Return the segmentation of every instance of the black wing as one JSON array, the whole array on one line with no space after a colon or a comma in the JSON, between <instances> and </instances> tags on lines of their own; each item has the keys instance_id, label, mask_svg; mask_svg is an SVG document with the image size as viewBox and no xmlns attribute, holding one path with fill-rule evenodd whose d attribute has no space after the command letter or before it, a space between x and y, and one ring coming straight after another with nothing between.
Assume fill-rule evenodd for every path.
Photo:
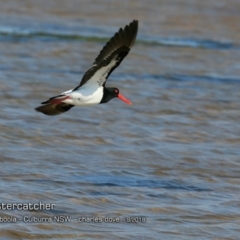
<instances>
[{"instance_id":1,"label":"black wing","mask_svg":"<svg viewBox=\"0 0 240 240\"><path fill-rule=\"evenodd\" d=\"M104 85L106 81L109 76L114 70L121 63L124 58L129 52L135 41L137 35L138 29L138 20L134 20L123 29L121 27L119 30L107 43L103 48L93 63L93 67L88 70L84 75L81 81L79 86L74 89L75 90L87 83L98 84L96 85L100 86Z\"/></svg>"}]
</instances>

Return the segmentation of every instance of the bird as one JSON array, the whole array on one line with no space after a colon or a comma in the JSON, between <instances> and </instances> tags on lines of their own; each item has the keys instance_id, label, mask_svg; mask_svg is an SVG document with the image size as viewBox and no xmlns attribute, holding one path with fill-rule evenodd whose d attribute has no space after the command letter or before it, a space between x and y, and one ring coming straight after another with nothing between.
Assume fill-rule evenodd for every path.
<instances>
[{"instance_id":1,"label":"bird","mask_svg":"<svg viewBox=\"0 0 240 240\"><path fill-rule=\"evenodd\" d=\"M42 105L34 109L35 110L49 116L59 115L68 111L75 106L87 106L101 104L109 102L112 98L118 98L127 104L132 104L130 100L129 100L121 94L118 88L114 87L106 87L106 82L111 73L119 66L123 59L127 56L135 42L138 30L138 20L134 20L123 28L120 28L118 32L106 43L95 60L92 66L83 76L78 86L72 89L50 98L48 100L41 103Z\"/></svg>"}]
</instances>

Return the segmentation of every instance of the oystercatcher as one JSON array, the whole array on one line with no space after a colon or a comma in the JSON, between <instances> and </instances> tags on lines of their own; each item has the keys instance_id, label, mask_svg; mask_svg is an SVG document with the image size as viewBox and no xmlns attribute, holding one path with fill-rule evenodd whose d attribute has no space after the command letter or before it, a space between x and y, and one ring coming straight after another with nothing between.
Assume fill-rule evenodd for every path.
<instances>
[{"instance_id":1,"label":"oystercatcher","mask_svg":"<svg viewBox=\"0 0 240 240\"><path fill-rule=\"evenodd\" d=\"M46 101L40 104L44 104L34 109L47 115L57 115L65 112L76 106L93 105L105 103L109 102L112 99L117 97L123 101L128 104L132 104L129 100L119 93L119 88L109 88L105 86L107 80L109 76L120 64L124 58L129 52L135 41L137 35L138 29L138 20L134 20L128 25L126 25L124 29L120 28L118 32L110 39L100 52L98 56L95 60L92 67L85 73L79 85L73 89L69 90L58 95L53 97Z\"/></svg>"}]
</instances>

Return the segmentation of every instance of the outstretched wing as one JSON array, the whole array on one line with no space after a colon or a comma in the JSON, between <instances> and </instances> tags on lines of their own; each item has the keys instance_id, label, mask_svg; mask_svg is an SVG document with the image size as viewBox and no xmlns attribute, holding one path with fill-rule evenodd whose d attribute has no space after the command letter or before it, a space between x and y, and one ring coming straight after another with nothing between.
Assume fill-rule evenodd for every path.
<instances>
[{"instance_id":1,"label":"outstretched wing","mask_svg":"<svg viewBox=\"0 0 240 240\"><path fill-rule=\"evenodd\" d=\"M119 30L107 43L103 48L93 63L93 67L88 70L84 75L81 81L79 86L74 89L75 90L82 86L86 83L90 83L95 85L101 86L105 84L108 77L114 70L121 63L124 58L129 52L135 41L137 35L138 27L138 20L134 20L123 29L121 27Z\"/></svg>"}]
</instances>

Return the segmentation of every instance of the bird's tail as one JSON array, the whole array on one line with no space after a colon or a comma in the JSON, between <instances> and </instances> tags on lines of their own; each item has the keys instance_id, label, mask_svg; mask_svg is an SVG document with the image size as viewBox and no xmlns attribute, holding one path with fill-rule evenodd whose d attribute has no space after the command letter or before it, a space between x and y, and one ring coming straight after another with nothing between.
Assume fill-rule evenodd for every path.
<instances>
[{"instance_id":1,"label":"bird's tail","mask_svg":"<svg viewBox=\"0 0 240 240\"><path fill-rule=\"evenodd\" d=\"M69 110L73 107L75 106L73 105L64 103L56 104L48 103L48 104L35 108L35 110L43 113L43 114L51 116L58 115L65 112Z\"/></svg>"}]
</instances>

